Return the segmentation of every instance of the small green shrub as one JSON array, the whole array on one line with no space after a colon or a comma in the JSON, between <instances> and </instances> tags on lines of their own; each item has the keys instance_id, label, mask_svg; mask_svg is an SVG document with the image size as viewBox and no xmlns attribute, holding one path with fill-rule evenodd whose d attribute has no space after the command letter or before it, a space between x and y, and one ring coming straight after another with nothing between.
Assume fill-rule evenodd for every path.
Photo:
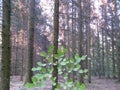
<instances>
[{"instance_id":1,"label":"small green shrub","mask_svg":"<svg viewBox=\"0 0 120 90\"><path fill-rule=\"evenodd\" d=\"M80 74L87 73L88 71L87 69L83 70L81 69L81 65L79 63L83 60L85 60L86 56L79 57L79 55L77 54L75 55L75 59L71 58L68 60L65 58L65 54L66 50L63 46L61 51L59 48L57 53L59 54L52 55L53 51L53 48L55 47L51 46L50 47L47 53L46 52L42 52L41 55L42 56L47 60L48 60L50 68L49 67L47 71L46 68L47 64L41 63L42 62L37 62L37 65L39 66L32 68L32 71L38 71L38 73L33 76L32 79L33 83L27 83L25 86L29 88L40 87L42 88L45 87L46 83L46 79L50 78L49 79L51 80L52 84L52 85L56 85L55 80L55 79L57 79L52 77L53 67L51 67L57 63L53 63L53 55L54 57L54 58L58 59L58 74L63 76L63 78L65 82L63 83L58 83L56 90L60 90L62 88L65 90L85 90L85 84L80 84L78 80L77 82L77 80L73 82L74 81L70 78L68 78L68 75L73 72L78 72Z\"/></svg>"}]
</instances>

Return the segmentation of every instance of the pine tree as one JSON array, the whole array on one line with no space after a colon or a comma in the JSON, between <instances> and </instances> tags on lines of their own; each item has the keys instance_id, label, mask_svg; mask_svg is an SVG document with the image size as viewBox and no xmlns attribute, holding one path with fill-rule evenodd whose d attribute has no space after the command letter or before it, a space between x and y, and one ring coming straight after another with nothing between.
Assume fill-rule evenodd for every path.
<instances>
[{"instance_id":1,"label":"pine tree","mask_svg":"<svg viewBox=\"0 0 120 90\"><path fill-rule=\"evenodd\" d=\"M10 20L11 6L11 0L3 0L3 15L2 19L3 17L2 22L2 66L1 81L1 90L9 90L10 86L10 70L11 56L11 48L10 41L11 43L10 38Z\"/></svg>"},{"instance_id":2,"label":"pine tree","mask_svg":"<svg viewBox=\"0 0 120 90\"><path fill-rule=\"evenodd\" d=\"M53 23L54 27L54 37L53 44L54 46L53 55L57 54L58 47L58 43L59 29L59 0L55 0L54 3L54 25ZM53 78L57 78L55 80L56 85L54 85L52 86L52 90L55 90L56 86L57 88L58 80L58 68L57 70L58 64L58 60L53 57L53 63L57 63L57 65L53 65Z\"/></svg>"},{"instance_id":3,"label":"pine tree","mask_svg":"<svg viewBox=\"0 0 120 90\"><path fill-rule=\"evenodd\" d=\"M30 82L32 82L31 78L33 75L32 71L31 70L33 67L33 57L34 43L34 20L35 14L34 16L35 12L35 0L30 0L29 3L29 8L30 14L28 20L29 20L28 23L29 27L28 25L29 30L29 34L28 43L28 55L27 68L26 75L25 79L26 77L25 83L28 82L32 83Z\"/></svg>"}]
</instances>

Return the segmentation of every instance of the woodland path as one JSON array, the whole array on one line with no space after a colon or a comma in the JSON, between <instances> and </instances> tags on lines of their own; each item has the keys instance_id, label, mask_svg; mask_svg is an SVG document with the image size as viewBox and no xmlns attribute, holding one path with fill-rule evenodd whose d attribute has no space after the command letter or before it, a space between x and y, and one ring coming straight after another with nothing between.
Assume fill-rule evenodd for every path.
<instances>
[{"instance_id":1,"label":"woodland path","mask_svg":"<svg viewBox=\"0 0 120 90\"><path fill-rule=\"evenodd\" d=\"M87 84L87 86L86 90L120 90L120 83L116 82L118 81L114 79L115 80L111 79L98 79L98 77L92 77L92 83L91 84ZM23 88L22 84L23 86L23 82L17 82L19 81L18 77L14 77L13 79L12 77L11 88L10 90L33 90L33 89L27 89ZM52 90L50 89L51 87L51 86L48 81L48 84L46 88L44 89L39 89L41 88L37 89L39 88L34 89L35 90Z\"/></svg>"}]
</instances>

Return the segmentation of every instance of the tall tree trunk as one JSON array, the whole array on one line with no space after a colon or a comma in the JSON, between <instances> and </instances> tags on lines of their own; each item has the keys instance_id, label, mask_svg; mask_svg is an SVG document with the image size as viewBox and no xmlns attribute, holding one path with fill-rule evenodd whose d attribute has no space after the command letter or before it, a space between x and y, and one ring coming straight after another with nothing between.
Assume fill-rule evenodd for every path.
<instances>
[{"instance_id":1,"label":"tall tree trunk","mask_svg":"<svg viewBox=\"0 0 120 90\"><path fill-rule=\"evenodd\" d=\"M11 1L12 0L3 0L3 13L2 28L2 71L1 75L2 73L1 78L1 90L9 90L10 88L10 70L11 56L11 48L10 41L11 43L10 38L10 19L11 7L11 3L10 5Z\"/></svg>"},{"instance_id":2,"label":"tall tree trunk","mask_svg":"<svg viewBox=\"0 0 120 90\"><path fill-rule=\"evenodd\" d=\"M120 83L120 30L119 32L120 26L119 27L120 22L119 17L117 15L118 12L117 5L118 7L117 3L118 5L117 0L114 0L115 10L114 9L115 15L115 19L114 17L115 21L115 26L116 24L115 28L116 32L115 30L116 36L116 41L117 55L117 62L118 64L117 63L118 71L118 80ZM120 4L120 1L118 1L119 2Z\"/></svg>"},{"instance_id":3,"label":"tall tree trunk","mask_svg":"<svg viewBox=\"0 0 120 90\"><path fill-rule=\"evenodd\" d=\"M76 15L75 13L77 12L74 10L74 3L73 3L73 0L72 0L72 58L74 58L75 61L75 53L76 53L76 30L75 30L75 21L77 21L75 20L76 17L75 16ZM73 71L72 79L73 79L73 81L75 81L76 73L75 71ZM75 14L75 15L74 14Z\"/></svg>"},{"instance_id":4,"label":"tall tree trunk","mask_svg":"<svg viewBox=\"0 0 120 90\"><path fill-rule=\"evenodd\" d=\"M55 0L54 3L54 24L53 22L54 28L54 37L53 44L54 46L53 55L56 54L57 54L58 47L58 43L59 29L59 0ZM52 90L56 90L54 89L57 88L58 82L58 68L57 70L58 66L58 60L53 57L53 63L56 63L56 65L53 65L53 78L57 78L55 80L56 85L52 85Z\"/></svg>"},{"instance_id":5,"label":"tall tree trunk","mask_svg":"<svg viewBox=\"0 0 120 90\"><path fill-rule=\"evenodd\" d=\"M102 28L102 35L101 33L102 37L102 72L103 76L105 76L105 72L104 59L105 55L104 54L104 30Z\"/></svg>"},{"instance_id":6,"label":"tall tree trunk","mask_svg":"<svg viewBox=\"0 0 120 90\"><path fill-rule=\"evenodd\" d=\"M115 52L114 44L115 46L114 41L115 43L114 38L114 27L113 22L114 24L113 17L113 12L112 15L112 22L111 20L112 26L112 34L111 32L112 36L111 34L112 44L112 69L113 67L112 71L114 80L116 78L115 73L116 75L115 62L115 54L114 56Z\"/></svg>"},{"instance_id":7,"label":"tall tree trunk","mask_svg":"<svg viewBox=\"0 0 120 90\"><path fill-rule=\"evenodd\" d=\"M88 17L86 21L86 29L87 37L86 35L87 41L87 57L88 55L87 60L88 74L88 82L91 83L91 33L90 24L90 20L91 8L90 9L91 0L87 0L86 4L87 3L88 4L86 8L87 8L86 12L87 10L87 17Z\"/></svg>"},{"instance_id":8,"label":"tall tree trunk","mask_svg":"<svg viewBox=\"0 0 120 90\"><path fill-rule=\"evenodd\" d=\"M34 52L33 54L34 48L34 26L35 28L34 24L35 12L35 0L31 0L29 1L29 5L30 11L29 9L30 13L30 14L28 18L29 18L28 21L29 19L28 23L29 27L28 25L29 31L29 37L28 41L29 39L28 44L28 55L27 68L26 75L25 80L26 78L25 83L30 82L31 83L32 82L31 78L33 74L33 72L31 70L33 66L33 56Z\"/></svg>"},{"instance_id":9,"label":"tall tree trunk","mask_svg":"<svg viewBox=\"0 0 120 90\"><path fill-rule=\"evenodd\" d=\"M97 55L98 67L98 73L100 79L101 77L101 64L100 51L100 41L99 28L99 18L97 21Z\"/></svg>"},{"instance_id":10,"label":"tall tree trunk","mask_svg":"<svg viewBox=\"0 0 120 90\"><path fill-rule=\"evenodd\" d=\"M107 16L107 4L105 2L103 8L104 12L104 16L103 16L105 21L104 24L104 29L106 32L105 36L106 48L106 54L105 52L106 56L106 66L107 78L110 78L110 70L109 72L110 68L110 64L109 61L110 63L109 58L109 50L108 45L109 43L108 42L107 31L108 33L107 28L108 24L107 21L108 23Z\"/></svg>"},{"instance_id":11,"label":"tall tree trunk","mask_svg":"<svg viewBox=\"0 0 120 90\"><path fill-rule=\"evenodd\" d=\"M19 40L18 42L19 35L19 31L18 33L19 29L19 22L17 23L18 27L17 25L18 28L16 34L17 35L16 39L16 43L14 44L16 44L16 48L14 49L16 49L15 54L16 52L15 59L15 68L14 66L15 70L14 75L17 75L18 73L19 60L17 59L19 59L18 54L19 56L18 50L19 52ZM17 18L17 20L18 20L18 19Z\"/></svg>"},{"instance_id":12,"label":"tall tree trunk","mask_svg":"<svg viewBox=\"0 0 120 90\"><path fill-rule=\"evenodd\" d=\"M21 52L21 76L20 80L23 81L23 79L24 73L23 75L24 71L24 43L25 39L24 41L25 37L24 39L24 34L22 34L22 38L23 42L22 40Z\"/></svg>"},{"instance_id":13,"label":"tall tree trunk","mask_svg":"<svg viewBox=\"0 0 120 90\"><path fill-rule=\"evenodd\" d=\"M78 18L78 27L79 25L78 30L79 37L78 46L78 51L80 58L83 54L82 45L83 39L82 41L83 36L82 25L83 27L82 22L82 0L77 0L78 2L79 9L78 14L79 15ZM80 78L79 82L81 83L84 83L83 74L80 74L79 80ZM81 68L82 70L83 68L83 61L80 62Z\"/></svg>"},{"instance_id":14,"label":"tall tree trunk","mask_svg":"<svg viewBox=\"0 0 120 90\"><path fill-rule=\"evenodd\" d=\"M106 50L105 54L106 56L106 72L108 80L110 77L110 68L109 70L110 66L108 55L109 50L108 46L108 42L107 35L105 35L105 40Z\"/></svg>"}]
</instances>

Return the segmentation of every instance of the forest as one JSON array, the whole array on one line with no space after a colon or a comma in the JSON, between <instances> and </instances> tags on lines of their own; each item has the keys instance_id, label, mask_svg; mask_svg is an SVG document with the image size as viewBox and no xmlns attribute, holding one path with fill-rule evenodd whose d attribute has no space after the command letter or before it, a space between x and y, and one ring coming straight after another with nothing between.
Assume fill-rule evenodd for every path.
<instances>
[{"instance_id":1,"label":"forest","mask_svg":"<svg viewBox=\"0 0 120 90\"><path fill-rule=\"evenodd\" d=\"M120 0L0 0L0 90L120 90Z\"/></svg>"}]
</instances>

